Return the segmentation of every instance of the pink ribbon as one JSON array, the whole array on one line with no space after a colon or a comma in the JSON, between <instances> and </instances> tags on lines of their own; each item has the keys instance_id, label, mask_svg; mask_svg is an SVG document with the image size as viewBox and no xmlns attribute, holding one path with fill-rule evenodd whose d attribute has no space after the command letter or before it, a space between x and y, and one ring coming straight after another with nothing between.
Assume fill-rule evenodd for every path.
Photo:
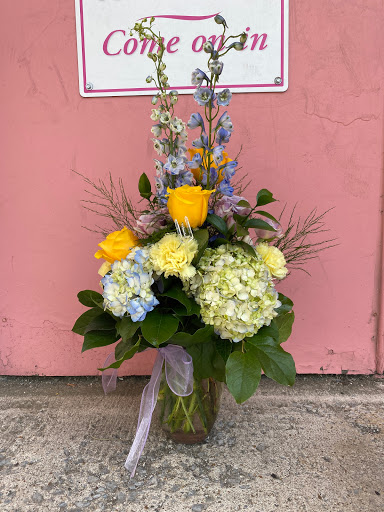
<instances>
[{"instance_id":1,"label":"pink ribbon","mask_svg":"<svg viewBox=\"0 0 384 512\"><path fill-rule=\"evenodd\" d=\"M181 396L187 396L191 394L193 390L193 367L192 358L183 347L172 345L167 345L166 347L158 349L157 357L154 364L150 381L145 387L143 391L136 434L125 464L125 468L131 472L131 478L135 475L136 468L147 440L153 412L157 402L163 365L165 363L165 374L168 385L174 394ZM106 394L116 388L117 370L112 368L113 371L106 370L103 373L102 380L103 388ZM106 364L113 354L110 354L107 359Z\"/></svg>"}]
</instances>

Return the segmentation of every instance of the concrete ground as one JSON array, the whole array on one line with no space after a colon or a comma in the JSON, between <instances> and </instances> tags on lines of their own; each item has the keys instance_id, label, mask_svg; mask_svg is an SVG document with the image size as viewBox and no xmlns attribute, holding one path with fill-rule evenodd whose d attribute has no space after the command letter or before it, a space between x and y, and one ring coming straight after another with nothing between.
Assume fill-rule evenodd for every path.
<instances>
[{"instance_id":1,"label":"concrete ground","mask_svg":"<svg viewBox=\"0 0 384 512\"><path fill-rule=\"evenodd\" d=\"M0 377L1 436L0 441L0 512L65 511L101 511L228 512L242 510L253 512L345 511L352 512L384 512L384 380L374 377L324 376L299 376L293 389L287 389L263 378L258 393L243 406L236 405L228 392L224 393L220 415L212 433L204 444L192 446L176 445L166 439L155 417L135 478L131 481L123 464L134 436L142 390L148 378L129 377L119 380L117 390L105 398L98 378L33 378Z\"/></svg>"}]
</instances>

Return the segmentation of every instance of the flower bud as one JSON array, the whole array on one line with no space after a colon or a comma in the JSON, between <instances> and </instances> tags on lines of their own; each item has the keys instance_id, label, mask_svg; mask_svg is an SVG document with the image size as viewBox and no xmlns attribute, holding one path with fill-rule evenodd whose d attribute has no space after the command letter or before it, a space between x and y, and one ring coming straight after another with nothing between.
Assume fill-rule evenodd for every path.
<instances>
[{"instance_id":1,"label":"flower bud","mask_svg":"<svg viewBox=\"0 0 384 512\"><path fill-rule=\"evenodd\" d=\"M162 62L159 67L160 71L164 71L166 68L166 64Z\"/></svg>"},{"instance_id":2,"label":"flower bud","mask_svg":"<svg viewBox=\"0 0 384 512\"><path fill-rule=\"evenodd\" d=\"M211 41L208 41L203 44L203 48L204 52L208 53L212 53L214 50L214 49L213 45Z\"/></svg>"},{"instance_id":3,"label":"flower bud","mask_svg":"<svg viewBox=\"0 0 384 512\"><path fill-rule=\"evenodd\" d=\"M223 67L223 62L216 60L212 61L211 61L209 65L209 68L212 73L216 75L220 75L222 73Z\"/></svg>"},{"instance_id":4,"label":"flower bud","mask_svg":"<svg viewBox=\"0 0 384 512\"><path fill-rule=\"evenodd\" d=\"M244 44L245 44L246 40L247 41L248 36L244 31L240 37L240 42Z\"/></svg>"},{"instance_id":5,"label":"flower bud","mask_svg":"<svg viewBox=\"0 0 384 512\"><path fill-rule=\"evenodd\" d=\"M223 26L228 28L228 27L224 18L220 15L216 15L214 18L214 21L218 24L222 24Z\"/></svg>"},{"instance_id":6,"label":"flower bud","mask_svg":"<svg viewBox=\"0 0 384 512\"><path fill-rule=\"evenodd\" d=\"M239 51L243 50L244 44L240 42L235 42L228 46L229 49L233 48L238 51Z\"/></svg>"},{"instance_id":7,"label":"flower bud","mask_svg":"<svg viewBox=\"0 0 384 512\"><path fill-rule=\"evenodd\" d=\"M155 20L155 17L151 17L150 21L152 24Z\"/></svg>"},{"instance_id":8,"label":"flower bud","mask_svg":"<svg viewBox=\"0 0 384 512\"><path fill-rule=\"evenodd\" d=\"M160 80L162 83L166 83L168 79L168 77L164 74L162 75L161 76Z\"/></svg>"},{"instance_id":9,"label":"flower bud","mask_svg":"<svg viewBox=\"0 0 384 512\"><path fill-rule=\"evenodd\" d=\"M153 96L151 101L152 105L156 105L158 101L159 97L157 96Z\"/></svg>"},{"instance_id":10,"label":"flower bud","mask_svg":"<svg viewBox=\"0 0 384 512\"><path fill-rule=\"evenodd\" d=\"M147 18L145 18L141 21L144 23L148 22L147 21Z\"/></svg>"},{"instance_id":11,"label":"flower bud","mask_svg":"<svg viewBox=\"0 0 384 512\"><path fill-rule=\"evenodd\" d=\"M147 76L146 81L147 83L151 83L152 81L152 76L148 75L150 76Z\"/></svg>"}]
</instances>

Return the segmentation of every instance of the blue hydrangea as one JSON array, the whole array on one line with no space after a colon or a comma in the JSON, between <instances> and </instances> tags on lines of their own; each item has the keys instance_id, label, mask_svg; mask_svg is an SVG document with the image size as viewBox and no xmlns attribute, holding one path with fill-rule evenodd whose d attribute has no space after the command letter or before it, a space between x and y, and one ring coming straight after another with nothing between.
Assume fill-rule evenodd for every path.
<instances>
[{"instance_id":1,"label":"blue hydrangea","mask_svg":"<svg viewBox=\"0 0 384 512\"><path fill-rule=\"evenodd\" d=\"M152 276L153 272L149 258L149 250L146 248L134 248L128 256L123 260L114 262L110 272L101 280L103 287L104 309L108 309L115 316L121 318L126 315L130 316L133 322L142 321L148 312L153 310L155 306L159 304L151 288L154 281Z\"/></svg>"}]
</instances>

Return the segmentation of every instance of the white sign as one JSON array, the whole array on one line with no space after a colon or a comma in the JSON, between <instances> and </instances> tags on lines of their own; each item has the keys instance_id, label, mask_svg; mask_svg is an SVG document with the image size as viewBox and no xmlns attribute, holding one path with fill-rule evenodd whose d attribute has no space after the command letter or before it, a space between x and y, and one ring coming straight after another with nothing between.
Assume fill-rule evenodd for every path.
<instances>
[{"instance_id":1,"label":"white sign","mask_svg":"<svg viewBox=\"0 0 384 512\"><path fill-rule=\"evenodd\" d=\"M146 56L149 51L156 52L157 48L151 40L140 41L136 34L130 35L130 30L139 19L155 17L154 31L162 35L166 49L163 59L167 66L167 73L171 88L190 95L195 89L190 80L192 71L197 68L207 71L207 55L202 48L204 41L211 40L217 50L221 42L222 26L214 23L214 16L219 13L225 18L228 24L227 35L237 35L245 31L249 37L243 51L230 50L223 58L224 67L217 89L230 88L232 92L282 92L288 89L288 0L220 0L181 2L177 0L147 0L143 1L123 0L76 0L76 16L80 94L84 97L141 95L153 95L156 91L152 84L147 84L145 78L154 72L154 63Z\"/></svg>"}]
</instances>

